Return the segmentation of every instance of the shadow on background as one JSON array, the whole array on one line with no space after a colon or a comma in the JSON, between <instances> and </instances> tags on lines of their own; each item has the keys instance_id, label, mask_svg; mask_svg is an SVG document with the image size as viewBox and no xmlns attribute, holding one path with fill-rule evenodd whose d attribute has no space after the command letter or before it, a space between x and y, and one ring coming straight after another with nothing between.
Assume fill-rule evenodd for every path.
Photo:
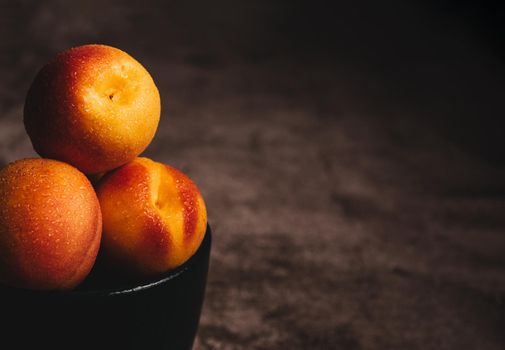
<instances>
[{"instance_id":1,"label":"shadow on background","mask_svg":"<svg viewBox=\"0 0 505 350\"><path fill-rule=\"evenodd\" d=\"M149 7L131 3L114 2L105 9L96 2L73 2L68 4L55 1L5 3L1 5L3 26L0 59L3 67L8 67L3 74L7 87L1 91L2 107L8 109L18 103L40 64L70 44L75 45L92 42L103 42L125 48L148 65L154 60L178 63L178 52L184 51L183 62L204 71L220 70L234 64L261 64L277 61L277 66L268 68L292 76L309 71L314 75L309 82L303 80L286 82L269 78L270 73L266 71L259 78L274 93L309 96L320 108L313 118L340 119L347 89L359 100L354 107L356 111L371 115L387 128L391 126L413 132L419 125L446 138L457 147L498 167L505 163L505 140L502 136L505 109L503 104L505 68L504 27L504 4L497 1L391 1L377 2L364 0L351 2L317 1L303 1L237 2L226 0L210 3L195 1L149 2ZM247 76L241 89L248 93ZM202 81L192 88L204 86ZM105 12L97 17L98 9Z\"/></svg>"}]
</instances>

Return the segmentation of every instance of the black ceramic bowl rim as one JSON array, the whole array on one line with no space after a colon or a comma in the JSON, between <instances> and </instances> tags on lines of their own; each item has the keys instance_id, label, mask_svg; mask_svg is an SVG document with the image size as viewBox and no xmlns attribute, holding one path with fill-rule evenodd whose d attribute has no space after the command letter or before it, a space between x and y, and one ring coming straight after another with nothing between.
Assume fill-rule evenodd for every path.
<instances>
[{"instance_id":1,"label":"black ceramic bowl rim","mask_svg":"<svg viewBox=\"0 0 505 350\"><path fill-rule=\"evenodd\" d=\"M197 251L184 263L178 267L167 272L157 279L145 281L136 286L126 287L95 289L76 289L68 291L55 291L33 290L8 287L9 286L0 286L0 289L7 290L11 292L23 293L32 295L52 297L78 298L95 297L111 297L131 294L146 290L166 283L176 278L188 270L194 265L210 244L212 239L212 235L210 225L207 225L206 231L203 239Z\"/></svg>"}]
</instances>

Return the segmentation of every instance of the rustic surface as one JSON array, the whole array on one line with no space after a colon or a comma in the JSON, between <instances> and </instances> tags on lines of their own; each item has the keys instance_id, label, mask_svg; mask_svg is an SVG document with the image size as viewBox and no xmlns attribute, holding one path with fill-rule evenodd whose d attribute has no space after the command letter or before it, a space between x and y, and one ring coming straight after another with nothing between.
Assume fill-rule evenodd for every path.
<instances>
[{"instance_id":1,"label":"rustic surface","mask_svg":"<svg viewBox=\"0 0 505 350\"><path fill-rule=\"evenodd\" d=\"M208 290L195 349L503 349L505 345L505 184L503 127L505 66L503 56L486 34L469 25L474 20L416 2L387 2L361 1L328 9L329 2L317 1L310 8L301 2L220 0L159 2L44 1L0 3L0 164L34 155L22 124L23 97L38 68L56 52L82 43L99 42L117 46L131 53L150 70L162 94L163 110L159 133L145 155L181 168L197 181L206 199L215 236Z\"/></svg>"}]
</instances>

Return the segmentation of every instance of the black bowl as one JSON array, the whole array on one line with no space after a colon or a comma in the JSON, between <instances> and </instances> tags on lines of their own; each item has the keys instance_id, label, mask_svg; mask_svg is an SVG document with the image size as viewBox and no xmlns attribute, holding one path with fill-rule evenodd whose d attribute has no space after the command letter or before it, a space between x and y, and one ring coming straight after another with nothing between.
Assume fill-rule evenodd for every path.
<instances>
[{"instance_id":1,"label":"black bowl","mask_svg":"<svg viewBox=\"0 0 505 350\"><path fill-rule=\"evenodd\" d=\"M68 292L47 292L26 290L0 286L0 339L3 344L9 344L12 349L139 349L154 350L158 349L187 350L192 348L198 326L205 290L211 244L211 231L209 225L203 241L197 252L185 264L156 280L134 285L93 288L93 282L86 282L78 289Z\"/></svg>"}]
</instances>

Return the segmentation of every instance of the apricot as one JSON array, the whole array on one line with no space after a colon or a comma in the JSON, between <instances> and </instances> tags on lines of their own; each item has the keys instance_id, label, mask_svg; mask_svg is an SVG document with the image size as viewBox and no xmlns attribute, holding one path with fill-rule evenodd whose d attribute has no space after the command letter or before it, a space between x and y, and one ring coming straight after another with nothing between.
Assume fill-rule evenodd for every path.
<instances>
[{"instance_id":1,"label":"apricot","mask_svg":"<svg viewBox=\"0 0 505 350\"><path fill-rule=\"evenodd\" d=\"M160 98L158 90L150 74L141 64L128 54L116 48L103 45L84 45L64 51L43 67L36 76L26 96L24 115L25 128L37 153L43 157L64 161L76 167L86 174L92 174L108 171L132 160L148 146L154 137L160 118Z\"/></svg>"},{"instance_id":2,"label":"apricot","mask_svg":"<svg viewBox=\"0 0 505 350\"><path fill-rule=\"evenodd\" d=\"M144 158L138 158L105 175L96 188L102 211L103 223L103 233L101 253L109 265L137 276L151 276L162 273L183 264L195 253L202 241L206 230L207 220L206 206L199 190L190 178L173 167Z\"/></svg>"},{"instance_id":3,"label":"apricot","mask_svg":"<svg viewBox=\"0 0 505 350\"><path fill-rule=\"evenodd\" d=\"M21 288L44 290L68 290L74 288L85 279L94 264L100 244L102 225L99 203L94 190L84 174L68 164L59 161L44 159L23 159L10 164L0 171L0 282L5 285Z\"/></svg>"}]
</instances>

